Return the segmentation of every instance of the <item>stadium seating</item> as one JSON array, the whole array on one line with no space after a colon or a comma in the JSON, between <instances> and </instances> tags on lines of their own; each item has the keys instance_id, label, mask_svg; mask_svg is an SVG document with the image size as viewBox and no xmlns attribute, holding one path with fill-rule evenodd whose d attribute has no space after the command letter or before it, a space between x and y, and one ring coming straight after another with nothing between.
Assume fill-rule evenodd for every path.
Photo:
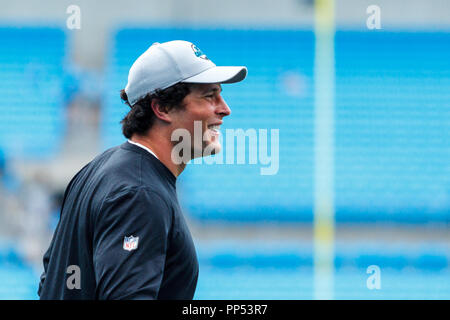
<instances>
[{"instance_id":1,"label":"stadium seating","mask_svg":"<svg viewBox=\"0 0 450 320\"><path fill-rule=\"evenodd\" d=\"M445 33L379 32L360 32L338 31L335 39L336 75L335 128L335 187L336 221L341 222L370 222L383 221L417 223L449 220L450 190L448 161L450 154L450 60L448 54L450 47L450 35ZM179 180L178 187L182 205L192 217L206 221L313 221L314 124L313 76L314 56L314 35L312 31L288 30L182 29L173 28L134 29L120 29L113 37L107 65L102 130L105 148L123 142L119 122L129 109L120 102L119 92L126 84L128 70L134 60L154 42L182 39L194 42L218 65L246 65L250 71L245 82L233 85L223 85L223 96L231 108L233 114L226 119L221 129L269 129L279 129L279 169L277 175L261 175L260 157L257 164L224 165L189 165Z\"/></svg>"},{"instance_id":2,"label":"stadium seating","mask_svg":"<svg viewBox=\"0 0 450 320\"><path fill-rule=\"evenodd\" d=\"M431 221L450 221L450 169L449 165L450 151L450 53L450 35L445 33L337 32L336 37L336 129L335 133L336 149L336 202L337 218L343 221L361 220L370 221L386 220L413 223L425 223Z\"/></svg>"},{"instance_id":3,"label":"stadium seating","mask_svg":"<svg viewBox=\"0 0 450 320\"><path fill-rule=\"evenodd\" d=\"M35 271L30 264L26 262L17 249L17 243L2 239L0 241L0 300L29 299L37 299L38 297L37 293L39 282L39 276Z\"/></svg>"},{"instance_id":4,"label":"stadium seating","mask_svg":"<svg viewBox=\"0 0 450 320\"><path fill-rule=\"evenodd\" d=\"M64 134L65 122L63 81L64 77L63 68L66 49L66 35L62 29L41 27L0 27L0 83L0 144L8 158L45 159L50 157L57 152Z\"/></svg>"},{"instance_id":5,"label":"stadium seating","mask_svg":"<svg viewBox=\"0 0 450 320\"><path fill-rule=\"evenodd\" d=\"M211 244L198 248L201 269L195 299L233 299L239 295L239 299L313 299L314 277L313 270L313 248L303 243L294 242L268 246L259 242L250 240L246 242L230 241L223 241L218 244ZM443 244L424 244L420 246L408 244L386 246L382 244L362 241L358 243L336 246L334 282L336 299L442 299L450 294L450 286L448 282L448 263L449 253ZM368 290L366 283L368 276L366 268L371 265L376 265L382 270L381 283L381 290Z\"/></svg>"},{"instance_id":6,"label":"stadium seating","mask_svg":"<svg viewBox=\"0 0 450 320\"><path fill-rule=\"evenodd\" d=\"M274 299L313 299L313 257L312 246L305 243L283 243L273 244L224 240L197 246L199 261L201 268L195 299ZM448 281L449 253L444 244L430 243L418 247L411 244L395 245L387 248L379 243L361 243L337 246L335 260L336 299L440 299L450 296L450 286ZM42 265L34 270L21 255L12 241L0 240L0 299L36 299ZM382 279L383 290L376 292L368 290L365 285L367 277L366 268L374 263L383 270Z\"/></svg>"}]
</instances>

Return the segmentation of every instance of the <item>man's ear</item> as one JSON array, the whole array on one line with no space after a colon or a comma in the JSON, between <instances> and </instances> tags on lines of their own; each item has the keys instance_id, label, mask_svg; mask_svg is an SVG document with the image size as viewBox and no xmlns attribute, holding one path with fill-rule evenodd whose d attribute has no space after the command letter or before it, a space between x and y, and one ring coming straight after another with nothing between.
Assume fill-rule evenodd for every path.
<instances>
[{"instance_id":1,"label":"man's ear","mask_svg":"<svg viewBox=\"0 0 450 320\"><path fill-rule=\"evenodd\" d=\"M165 122L171 123L173 121L172 120L166 108L159 103L159 100L155 99L152 99L151 103L151 107L153 111L157 118Z\"/></svg>"}]
</instances>

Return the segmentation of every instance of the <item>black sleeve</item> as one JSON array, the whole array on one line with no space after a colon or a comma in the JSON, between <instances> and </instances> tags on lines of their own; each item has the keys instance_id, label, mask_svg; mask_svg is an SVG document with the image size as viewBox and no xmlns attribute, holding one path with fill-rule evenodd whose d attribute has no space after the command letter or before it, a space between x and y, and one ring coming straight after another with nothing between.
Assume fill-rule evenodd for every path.
<instances>
[{"instance_id":1,"label":"black sleeve","mask_svg":"<svg viewBox=\"0 0 450 320\"><path fill-rule=\"evenodd\" d=\"M48 249L45 253L43 259L44 270L41 275L38 289L38 296L40 296L42 291L43 286L46 278L46 272L50 257L51 249L52 251L53 242L52 240L51 244Z\"/></svg>"},{"instance_id":2,"label":"black sleeve","mask_svg":"<svg viewBox=\"0 0 450 320\"><path fill-rule=\"evenodd\" d=\"M45 253L43 257L43 264L44 270L41 275L38 290L38 295L40 298L45 281L47 277L47 269L50 259L51 253L53 249L54 244L54 240L56 233L54 230L54 234L50 244L49 247ZM88 165L85 165L72 179L69 183L64 193L63 199L63 203L61 208L60 213L62 213L66 199L70 189L74 182L81 173ZM56 229L57 231L61 222L61 214Z\"/></svg>"},{"instance_id":3,"label":"black sleeve","mask_svg":"<svg viewBox=\"0 0 450 320\"><path fill-rule=\"evenodd\" d=\"M96 219L94 228L93 251L93 260L97 285L97 299L157 299L163 275L169 233L172 222L172 212L166 203L158 194L143 187L125 191L108 198L104 202ZM124 250L124 239L131 236L138 237L137 248L132 250Z\"/></svg>"}]
</instances>

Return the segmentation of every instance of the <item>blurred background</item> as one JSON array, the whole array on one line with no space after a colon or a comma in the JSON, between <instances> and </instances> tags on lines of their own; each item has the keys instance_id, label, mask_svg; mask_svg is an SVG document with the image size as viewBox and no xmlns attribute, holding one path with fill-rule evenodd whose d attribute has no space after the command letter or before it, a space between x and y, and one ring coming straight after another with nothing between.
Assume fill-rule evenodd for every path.
<instances>
[{"instance_id":1,"label":"blurred background","mask_svg":"<svg viewBox=\"0 0 450 320\"><path fill-rule=\"evenodd\" d=\"M224 123L223 129L279 129L279 168L275 175L260 175L262 164L190 165L178 179L177 188L198 252L200 271L195 299L450 299L450 2L446 0L322 0L227 0L190 0L66 1L0 0L0 299L37 299L38 279L43 269L42 258L58 221L62 195L72 176L101 151L125 141L119 122L129 109L119 99L119 91L126 86L128 70L135 59L153 43L177 39L192 41L218 65L245 65L250 70L245 82L223 86L223 95L233 113Z\"/></svg>"}]
</instances>

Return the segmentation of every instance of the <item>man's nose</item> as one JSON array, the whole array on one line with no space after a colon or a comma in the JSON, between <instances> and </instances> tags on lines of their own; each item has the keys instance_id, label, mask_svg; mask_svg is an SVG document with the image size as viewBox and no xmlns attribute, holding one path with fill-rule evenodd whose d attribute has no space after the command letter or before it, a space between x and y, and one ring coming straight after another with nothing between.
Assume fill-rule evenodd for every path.
<instances>
[{"instance_id":1,"label":"man's nose","mask_svg":"<svg viewBox=\"0 0 450 320\"><path fill-rule=\"evenodd\" d=\"M222 97L221 95L219 98L219 100L218 107L216 111L219 114L223 117L228 116L231 114L231 110L225 101Z\"/></svg>"}]
</instances>

